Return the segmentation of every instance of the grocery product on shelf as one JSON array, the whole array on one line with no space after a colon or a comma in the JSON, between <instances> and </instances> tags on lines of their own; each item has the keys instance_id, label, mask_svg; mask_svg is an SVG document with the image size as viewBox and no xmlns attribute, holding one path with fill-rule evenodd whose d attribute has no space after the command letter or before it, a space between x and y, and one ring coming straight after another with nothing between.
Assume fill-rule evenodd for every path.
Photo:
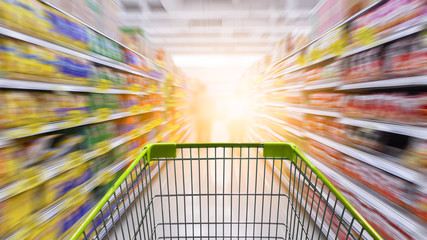
<instances>
[{"instance_id":1,"label":"grocery product on shelf","mask_svg":"<svg viewBox=\"0 0 427 240\"><path fill-rule=\"evenodd\" d=\"M424 125L426 121L425 114L426 102L426 94L409 95L401 94L370 94L368 95L347 95L344 101L343 110L344 114L351 117L383 120L393 122L399 122L420 125Z\"/></svg>"},{"instance_id":2,"label":"grocery product on shelf","mask_svg":"<svg viewBox=\"0 0 427 240\"><path fill-rule=\"evenodd\" d=\"M321 36L328 24L323 22L315 26L312 35L322 37L291 53L268 53L273 56L282 55L280 60L265 66L258 64L257 69L250 68L243 78L256 94L255 120L248 137L248 141L292 141L311 156L313 163L333 181L344 195L386 239L420 239L424 237L427 224L425 216L426 196L425 166L426 162L425 108L425 54L426 50L425 1L390 0L386 1L377 1L351 19L345 20L345 11L327 20L338 22L338 18L345 21L325 35ZM339 8L346 4L368 5L367 1L339 1L341 5L331 6L336 1L323 1L320 6L324 12L325 6Z\"/></svg>"},{"instance_id":3,"label":"grocery product on shelf","mask_svg":"<svg viewBox=\"0 0 427 240\"><path fill-rule=\"evenodd\" d=\"M186 86L191 86L191 81L166 58L167 52L158 54L133 51L112 39L119 39L117 6L112 0L92 1L70 1L54 0L49 2L64 9L69 13L53 8L44 1L27 0L23 1L0 1L0 80L2 88L0 98L0 239L64 239L88 213L136 156L143 145L151 141L184 141L189 132L185 122L165 121L170 111L178 115L179 110L165 107L166 96L164 79L166 74L174 84L171 88L176 98L176 108L181 107L188 92ZM166 70L155 62L168 61L171 70ZM177 137L165 136L166 129L174 129ZM81 19L77 19L67 13L75 15ZM93 14L97 6L99 11Z\"/></svg>"}]
</instances>

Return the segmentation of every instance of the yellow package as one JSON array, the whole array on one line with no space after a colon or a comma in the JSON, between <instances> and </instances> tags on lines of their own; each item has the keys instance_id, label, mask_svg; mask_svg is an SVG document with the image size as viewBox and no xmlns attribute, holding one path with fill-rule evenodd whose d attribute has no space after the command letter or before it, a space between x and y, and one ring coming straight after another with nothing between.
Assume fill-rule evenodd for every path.
<instances>
[{"instance_id":1,"label":"yellow package","mask_svg":"<svg viewBox=\"0 0 427 240\"><path fill-rule=\"evenodd\" d=\"M23 146L19 144L11 146L2 148L0 148L0 186L4 186L9 184L14 181L18 180L20 176L20 171L25 160L25 155Z\"/></svg>"},{"instance_id":2,"label":"yellow package","mask_svg":"<svg viewBox=\"0 0 427 240\"><path fill-rule=\"evenodd\" d=\"M11 72L21 72L25 69L24 65L23 60L21 57L22 47L23 49L23 43L19 41L17 41L7 38L0 38L0 45L2 46L1 51L1 64L0 69L4 71Z\"/></svg>"},{"instance_id":3,"label":"yellow package","mask_svg":"<svg viewBox=\"0 0 427 240\"><path fill-rule=\"evenodd\" d=\"M0 210L1 212L0 217L0 221L2 228L2 233L10 233L17 230L24 224L24 220L33 213L33 208L32 201L34 194L38 194L33 189L29 190L21 193L8 199L7 199L0 203Z\"/></svg>"},{"instance_id":4,"label":"yellow package","mask_svg":"<svg viewBox=\"0 0 427 240\"><path fill-rule=\"evenodd\" d=\"M16 24L21 25L23 21L24 12L26 11L23 7L18 4L18 1L0 1L0 17L4 20L6 24L10 24L14 25Z\"/></svg>"},{"instance_id":5,"label":"yellow package","mask_svg":"<svg viewBox=\"0 0 427 240\"><path fill-rule=\"evenodd\" d=\"M47 7L38 1L30 1L29 5L30 4L33 10L33 16L31 16L33 22L29 27L39 33L45 35L43 34L49 33L50 25L50 24L46 19L45 13L44 10Z\"/></svg>"}]
</instances>

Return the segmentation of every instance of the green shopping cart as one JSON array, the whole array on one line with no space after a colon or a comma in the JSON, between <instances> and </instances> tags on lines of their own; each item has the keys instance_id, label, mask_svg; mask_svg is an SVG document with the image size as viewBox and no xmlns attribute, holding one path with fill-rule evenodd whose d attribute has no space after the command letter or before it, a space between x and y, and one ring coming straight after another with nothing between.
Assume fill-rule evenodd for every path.
<instances>
[{"instance_id":1,"label":"green shopping cart","mask_svg":"<svg viewBox=\"0 0 427 240\"><path fill-rule=\"evenodd\" d=\"M222 143L208 143L204 144L186 143L175 144L169 143L159 143L146 145L139 156L126 170L73 234L71 239L209 239L383 239L307 158L291 143L244 143L240 144Z\"/></svg>"}]
</instances>

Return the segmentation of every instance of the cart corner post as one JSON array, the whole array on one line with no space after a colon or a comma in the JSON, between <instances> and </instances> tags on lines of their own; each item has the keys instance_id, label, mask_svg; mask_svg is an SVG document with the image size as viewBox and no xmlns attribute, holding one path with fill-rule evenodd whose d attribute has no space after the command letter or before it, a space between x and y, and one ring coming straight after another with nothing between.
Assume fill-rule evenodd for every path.
<instances>
[{"instance_id":1,"label":"cart corner post","mask_svg":"<svg viewBox=\"0 0 427 240\"><path fill-rule=\"evenodd\" d=\"M287 143L277 142L275 143L271 142L269 143L264 143L263 150L263 156L267 158L267 157L274 158L285 158L291 160L292 162L296 160L297 155L295 150L297 149L295 144L291 143Z\"/></svg>"},{"instance_id":2,"label":"cart corner post","mask_svg":"<svg viewBox=\"0 0 427 240\"><path fill-rule=\"evenodd\" d=\"M153 158L177 158L176 145L175 143L154 143L152 144L148 144L143 148L143 152L145 149L147 152L147 157L145 160L145 164L148 164L151 160Z\"/></svg>"}]
</instances>

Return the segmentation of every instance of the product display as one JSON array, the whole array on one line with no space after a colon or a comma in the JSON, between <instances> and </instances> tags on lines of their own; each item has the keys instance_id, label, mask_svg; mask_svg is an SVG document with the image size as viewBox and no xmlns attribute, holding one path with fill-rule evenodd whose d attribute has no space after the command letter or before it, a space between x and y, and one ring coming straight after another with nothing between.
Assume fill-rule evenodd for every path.
<instances>
[{"instance_id":1,"label":"product display","mask_svg":"<svg viewBox=\"0 0 427 240\"><path fill-rule=\"evenodd\" d=\"M117 18L120 13L115 1L48 1L54 5L69 12L62 12L42 1L26 0L22 1L0 1L0 21L2 29L0 39L0 145L0 239L66 239L137 155L142 147L149 142L167 141L172 138L176 141L184 141L189 133L186 121L177 121L180 112L167 105L165 99L174 96L176 108L186 104L187 86L191 86L191 81L171 63L164 52L157 55L142 51L136 52L113 40L120 36ZM171 72L155 62L168 62Z\"/></svg>"},{"instance_id":2,"label":"product display","mask_svg":"<svg viewBox=\"0 0 427 240\"><path fill-rule=\"evenodd\" d=\"M250 69L244 80L256 92L256 121L247 137L251 141L290 141L296 143L314 160L314 165L332 179L339 189L379 232L386 239L420 239L424 237L423 230L427 228L426 213L426 183L425 179L426 149L425 119L426 105L425 70L426 34L425 24L426 5L424 1L389 0L378 4L351 20L345 21L329 33L290 54L285 54L278 63L267 64L256 71ZM324 7L334 1L324 1L320 7L324 11ZM324 24L313 31L325 32ZM325 212L326 216L331 216L332 212ZM326 206L317 206L321 209Z\"/></svg>"}]
</instances>

